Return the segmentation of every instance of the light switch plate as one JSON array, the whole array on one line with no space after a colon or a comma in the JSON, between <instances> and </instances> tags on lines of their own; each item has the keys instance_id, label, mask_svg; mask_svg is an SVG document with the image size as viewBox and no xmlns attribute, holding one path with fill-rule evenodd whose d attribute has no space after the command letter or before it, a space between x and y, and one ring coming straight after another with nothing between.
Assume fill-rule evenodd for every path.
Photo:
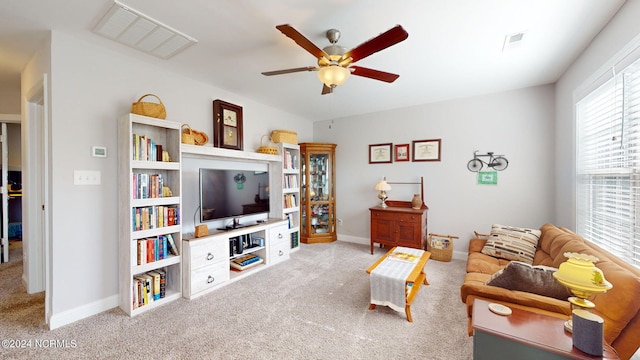
<instances>
[{"instance_id":1,"label":"light switch plate","mask_svg":"<svg viewBox=\"0 0 640 360\"><path fill-rule=\"evenodd\" d=\"M78 170L74 170L74 185L101 185L101 171L92 171L84 170L86 171Z\"/></svg>"}]
</instances>

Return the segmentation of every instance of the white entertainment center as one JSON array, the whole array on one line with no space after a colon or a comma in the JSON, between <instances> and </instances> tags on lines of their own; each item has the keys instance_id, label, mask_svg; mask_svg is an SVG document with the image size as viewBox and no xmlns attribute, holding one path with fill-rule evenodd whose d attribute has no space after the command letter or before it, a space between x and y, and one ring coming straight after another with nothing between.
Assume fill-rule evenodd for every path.
<instances>
[{"instance_id":1,"label":"white entertainment center","mask_svg":"<svg viewBox=\"0 0 640 360\"><path fill-rule=\"evenodd\" d=\"M279 154L274 155L218 148L208 145L201 146L181 144L181 124L127 113L119 122L119 150L120 306L130 317L181 297L192 299L288 259L291 252L299 249L299 168L300 154L298 144L278 144ZM269 173L268 196L268 213L204 223L208 230L207 236L194 237L198 207L195 169L199 167L225 167L246 169L247 173L265 171ZM174 216L169 222L166 208L171 208ZM146 158L139 158L141 152Z\"/></svg>"}]
</instances>

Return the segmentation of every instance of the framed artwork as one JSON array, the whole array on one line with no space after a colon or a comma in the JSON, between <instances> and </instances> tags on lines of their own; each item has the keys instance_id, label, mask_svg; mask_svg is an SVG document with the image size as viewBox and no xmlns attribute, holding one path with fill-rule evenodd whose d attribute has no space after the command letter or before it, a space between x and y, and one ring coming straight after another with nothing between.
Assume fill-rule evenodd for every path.
<instances>
[{"instance_id":1,"label":"framed artwork","mask_svg":"<svg viewBox=\"0 0 640 360\"><path fill-rule=\"evenodd\" d=\"M400 145L395 145L395 161L397 162L408 161L410 160L409 151L409 144L398 144Z\"/></svg>"},{"instance_id":2,"label":"framed artwork","mask_svg":"<svg viewBox=\"0 0 640 360\"><path fill-rule=\"evenodd\" d=\"M422 161L441 161L441 139L433 139L429 140L421 140L413 141L413 162Z\"/></svg>"},{"instance_id":3,"label":"framed artwork","mask_svg":"<svg viewBox=\"0 0 640 360\"><path fill-rule=\"evenodd\" d=\"M386 143L384 144L379 144L369 145L369 164L382 163L392 163L391 151L392 153L392 143Z\"/></svg>"},{"instance_id":4,"label":"framed artwork","mask_svg":"<svg viewBox=\"0 0 640 360\"><path fill-rule=\"evenodd\" d=\"M217 147L238 150L243 150L243 126L242 107L218 99L213 101L213 110L214 146Z\"/></svg>"}]
</instances>

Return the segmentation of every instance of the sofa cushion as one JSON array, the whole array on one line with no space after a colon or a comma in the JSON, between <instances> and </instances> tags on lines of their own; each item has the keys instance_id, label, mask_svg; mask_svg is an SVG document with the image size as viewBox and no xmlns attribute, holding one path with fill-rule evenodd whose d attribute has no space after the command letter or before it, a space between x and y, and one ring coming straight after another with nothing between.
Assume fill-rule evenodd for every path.
<instances>
[{"instance_id":1,"label":"sofa cushion","mask_svg":"<svg viewBox=\"0 0 640 360\"><path fill-rule=\"evenodd\" d=\"M521 261L532 265L538 243L541 234L540 230L494 224L492 227L491 232L482 250L483 254L509 260Z\"/></svg>"},{"instance_id":2,"label":"sofa cushion","mask_svg":"<svg viewBox=\"0 0 640 360\"><path fill-rule=\"evenodd\" d=\"M558 269L541 265L535 266L525 263L516 261L512 261L503 269L497 272L487 281L486 285L501 287L506 289L524 291L533 293L558 299L565 300L571 295L565 286L559 283L552 275Z\"/></svg>"}]
</instances>

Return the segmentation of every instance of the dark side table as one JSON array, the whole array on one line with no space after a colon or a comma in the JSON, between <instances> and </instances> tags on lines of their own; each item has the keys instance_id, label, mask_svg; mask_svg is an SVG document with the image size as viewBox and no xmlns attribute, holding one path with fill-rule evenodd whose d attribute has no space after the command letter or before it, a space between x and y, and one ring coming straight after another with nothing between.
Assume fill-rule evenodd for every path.
<instances>
[{"instance_id":1,"label":"dark side table","mask_svg":"<svg viewBox=\"0 0 640 360\"><path fill-rule=\"evenodd\" d=\"M512 314L506 316L495 314L488 308L489 302L476 298L473 305L472 316L474 359L508 360L517 359L521 360L560 359L619 359L617 353L609 345L605 345L603 357L591 356L573 347L572 335L564 330L564 324L565 320L523 310L512 307Z\"/></svg>"}]
</instances>

